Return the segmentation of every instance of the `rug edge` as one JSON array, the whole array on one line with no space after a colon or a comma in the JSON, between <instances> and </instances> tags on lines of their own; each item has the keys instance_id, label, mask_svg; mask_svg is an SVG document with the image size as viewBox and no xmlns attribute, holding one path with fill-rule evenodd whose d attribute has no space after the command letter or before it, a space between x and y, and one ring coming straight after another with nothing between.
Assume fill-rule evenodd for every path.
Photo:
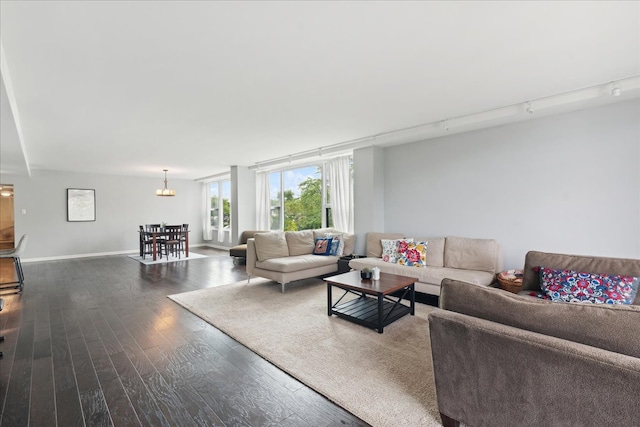
<instances>
[{"instance_id":1,"label":"rug edge","mask_svg":"<svg viewBox=\"0 0 640 427\"><path fill-rule=\"evenodd\" d=\"M194 312L193 308L185 303L179 301L175 298L181 295L195 293L211 289L213 287L180 293L179 294L167 295L167 297L200 319L206 322L210 325L241 344L249 350L256 354L264 360L284 372L291 377L322 396L331 402L337 405L342 409L370 425L377 420L369 420L361 414L352 411L346 408L343 403L332 398L321 390L319 390L296 376L285 367L272 360L268 357L258 350L252 348L246 343L234 334L226 330L226 328L216 325L206 318L200 316ZM225 285L215 286L215 288L236 285L242 282L235 282ZM265 283L272 282L276 283L274 280L264 279Z\"/></svg>"}]
</instances>

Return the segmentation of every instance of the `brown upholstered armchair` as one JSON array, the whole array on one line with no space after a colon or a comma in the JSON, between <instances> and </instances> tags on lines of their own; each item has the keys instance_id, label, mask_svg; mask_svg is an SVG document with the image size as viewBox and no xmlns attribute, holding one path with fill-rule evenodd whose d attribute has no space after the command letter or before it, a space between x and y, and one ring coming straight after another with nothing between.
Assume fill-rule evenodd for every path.
<instances>
[{"instance_id":1,"label":"brown upholstered armchair","mask_svg":"<svg viewBox=\"0 0 640 427\"><path fill-rule=\"evenodd\" d=\"M640 418L640 327L640 307L635 305L586 304L553 302L514 294L494 288L483 287L444 278L441 289L440 308L429 314L430 336L438 406L444 426L453 427L463 423L469 426L636 426Z\"/></svg>"},{"instance_id":2,"label":"brown upholstered armchair","mask_svg":"<svg viewBox=\"0 0 640 427\"><path fill-rule=\"evenodd\" d=\"M239 244L230 248L230 256L234 258L234 263L239 264L244 264L246 261L247 244L247 240L254 237L258 233L263 233L269 231L259 230L245 230L240 234Z\"/></svg>"}]
</instances>

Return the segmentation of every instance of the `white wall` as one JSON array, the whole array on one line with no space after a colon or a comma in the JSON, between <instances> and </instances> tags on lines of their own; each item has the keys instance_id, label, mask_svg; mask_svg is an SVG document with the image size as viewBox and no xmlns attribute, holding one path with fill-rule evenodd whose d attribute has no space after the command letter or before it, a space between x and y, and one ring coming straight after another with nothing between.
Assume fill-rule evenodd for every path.
<instances>
[{"instance_id":1,"label":"white wall","mask_svg":"<svg viewBox=\"0 0 640 427\"><path fill-rule=\"evenodd\" d=\"M176 197L156 197L155 190L163 186L162 175L156 179L122 176L36 171L31 176L3 174L1 182L15 185L15 211L16 241L23 234L29 234L29 241L24 260L79 255L114 253L138 250L138 226L147 223L190 224L190 245L202 243L201 184L188 180L169 179L169 187L176 190ZM96 189L96 222L67 222L66 188ZM22 215L23 208L28 212Z\"/></svg>"},{"instance_id":2,"label":"white wall","mask_svg":"<svg viewBox=\"0 0 640 427\"><path fill-rule=\"evenodd\" d=\"M251 170L247 167L239 166L231 166L231 184L232 192L231 199L231 211L232 219L231 224L232 240L229 246L238 244L240 234L245 230L255 229L256 225L256 176L255 171Z\"/></svg>"},{"instance_id":3,"label":"white wall","mask_svg":"<svg viewBox=\"0 0 640 427\"><path fill-rule=\"evenodd\" d=\"M526 251L537 250L577 254L640 258L640 99L622 103L429 140L385 149L384 173L385 177L384 212L385 232L402 232L417 237L450 235L497 239L503 249L506 268L522 268Z\"/></svg>"},{"instance_id":4,"label":"white wall","mask_svg":"<svg viewBox=\"0 0 640 427\"><path fill-rule=\"evenodd\" d=\"M640 258L640 99L606 106L393 147L355 150L354 161L357 248L363 254L366 231L402 232L417 237L455 235L498 239L503 248L506 268L521 268L526 250L538 250L581 254ZM0 182L15 185L16 237L28 232L30 240L25 259L137 251L137 225L153 222L191 223L191 244L202 244L201 184L187 180L168 179L178 195L172 198L157 197L154 190L162 186L162 179L35 171L32 176L3 174ZM66 188L92 188L96 190L97 221L85 223L66 222Z\"/></svg>"}]
</instances>

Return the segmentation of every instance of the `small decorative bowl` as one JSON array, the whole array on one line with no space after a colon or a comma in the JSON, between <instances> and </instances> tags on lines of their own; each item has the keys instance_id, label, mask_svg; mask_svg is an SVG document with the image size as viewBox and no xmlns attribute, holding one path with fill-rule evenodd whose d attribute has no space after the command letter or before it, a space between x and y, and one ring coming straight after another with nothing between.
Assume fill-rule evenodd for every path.
<instances>
[{"instance_id":1,"label":"small decorative bowl","mask_svg":"<svg viewBox=\"0 0 640 427\"><path fill-rule=\"evenodd\" d=\"M362 270L360 273L362 279L367 280L371 279L372 275L372 273L371 271L367 271Z\"/></svg>"}]
</instances>

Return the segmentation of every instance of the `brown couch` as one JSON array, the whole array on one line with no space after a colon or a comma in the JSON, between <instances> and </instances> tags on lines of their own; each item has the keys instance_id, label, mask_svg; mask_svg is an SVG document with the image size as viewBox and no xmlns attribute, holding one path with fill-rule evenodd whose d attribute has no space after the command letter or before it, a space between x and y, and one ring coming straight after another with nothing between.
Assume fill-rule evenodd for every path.
<instances>
[{"instance_id":1,"label":"brown couch","mask_svg":"<svg viewBox=\"0 0 640 427\"><path fill-rule=\"evenodd\" d=\"M636 425L640 419L640 306L563 303L524 297L494 288L470 286L463 282L446 279L441 284L440 309L429 314L432 355L438 405L444 426L457 426L461 422L468 426L572 426ZM603 273L628 274L640 267L640 260L628 260L586 257L535 252L527 255L524 284L529 289L535 289L534 266L539 265Z\"/></svg>"},{"instance_id":2,"label":"brown couch","mask_svg":"<svg viewBox=\"0 0 640 427\"><path fill-rule=\"evenodd\" d=\"M247 254L247 242L249 238L253 238L257 233L263 233L269 231L251 230L246 230L241 233L238 245L234 246L230 248L230 256L234 258L234 263L239 263L241 264L245 262Z\"/></svg>"}]
</instances>

